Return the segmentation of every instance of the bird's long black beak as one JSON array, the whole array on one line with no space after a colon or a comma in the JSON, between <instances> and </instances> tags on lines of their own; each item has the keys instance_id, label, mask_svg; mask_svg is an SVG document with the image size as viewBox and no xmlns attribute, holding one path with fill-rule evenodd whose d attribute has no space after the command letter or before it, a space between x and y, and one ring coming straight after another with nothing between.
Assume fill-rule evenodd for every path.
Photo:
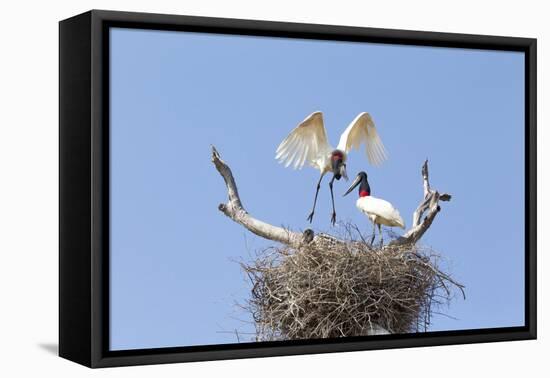
<instances>
[{"instance_id":1,"label":"bird's long black beak","mask_svg":"<svg viewBox=\"0 0 550 378\"><path fill-rule=\"evenodd\" d=\"M343 195L344 196L345 196L350 193L353 189L359 185L361 181L361 177L362 176L358 175L356 177L349 188L348 189Z\"/></svg>"}]
</instances>

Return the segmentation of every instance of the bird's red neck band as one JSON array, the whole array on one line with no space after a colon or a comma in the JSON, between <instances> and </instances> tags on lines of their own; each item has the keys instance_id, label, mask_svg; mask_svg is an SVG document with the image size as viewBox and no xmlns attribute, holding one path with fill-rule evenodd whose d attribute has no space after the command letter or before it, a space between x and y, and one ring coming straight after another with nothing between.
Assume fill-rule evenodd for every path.
<instances>
[{"instance_id":1,"label":"bird's red neck band","mask_svg":"<svg viewBox=\"0 0 550 378\"><path fill-rule=\"evenodd\" d=\"M370 193L369 192L365 190L361 190L359 193L360 198L361 197L365 197L370 196Z\"/></svg>"},{"instance_id":2,"label":"bird's red neck band","mask_svg":"<svg viewBox=\"0 0 550 378\"><path fill-rule=\"evenodd\" d=\"M332 158L334 160L342 160L343 158L343 153L339 151L335 151L333 152L332 153L331 159Z\"/></svg>"}]
</instances>

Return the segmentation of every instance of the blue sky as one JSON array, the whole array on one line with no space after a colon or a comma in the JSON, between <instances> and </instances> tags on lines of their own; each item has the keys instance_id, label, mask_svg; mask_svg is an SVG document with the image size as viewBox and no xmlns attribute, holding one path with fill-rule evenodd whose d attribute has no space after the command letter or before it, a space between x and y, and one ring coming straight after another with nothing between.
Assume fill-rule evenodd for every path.
<instances>
[{"instance_id":1,"label":"blue sky","mask_svg":"<svg viewBox=\"0 0 550 378\"><path fill-rule=\"evenodd\" d=\"M456 298L443 312L457 319L435 314L431 330L451 330L524 325L524 135L524 58L522 53L475 50L201 34L177 32L111 29L111 350L230 343L236 342L235 329L244 335L254 330L250 316L234 305L248 298L249 285L235 260L246 259L256 250L274 244L253 235L221 214L216 206L227 199L224 184L210 162L210 145L215 145L232 168L246 209L261 220L299 230L309 227L307 220L319 172L307 167L298 172L278 164L274 158L275 148L295 125L313 111L322 110L329 138L335 146L342 131L359 112L368 111L373 117L390 158L380 169L370 166L363 151L353 151L348 158L348 174L353 178L358 171L367 170L373 195L389 200L399 209L408 226L422 195L420 166L429 157L432 187L454 194L421 242L441 253L454 278L466 285L467 299ZM370 234L372 225L355 207L355 195L341 198L349 183L335 182L337 219L354 222ZM338 233L330 224L330 198L327 178L321 189L313 228Z\"/></svg>"}]
</instances>

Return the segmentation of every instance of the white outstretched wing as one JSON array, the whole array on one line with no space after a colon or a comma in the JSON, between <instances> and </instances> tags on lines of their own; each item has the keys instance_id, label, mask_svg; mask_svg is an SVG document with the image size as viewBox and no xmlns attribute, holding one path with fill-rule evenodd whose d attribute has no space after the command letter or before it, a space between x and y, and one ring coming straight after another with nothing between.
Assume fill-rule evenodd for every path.
<instances>
[{"instance_id":1,"label":"white outstretched wing","mask_svg":"<svg viewBox=\"0 0 550 378\"><path fill-rule=\"evenodd\" d=\"M379 165L387 159L387 154L384 146L378 134L373 121L369 113L363 112L358 115L350 124L342 134L337 148L347 153L354 148L358 149L363 142L366 146L366 152L370 163L376 166Z\"/></svg>"},{"instance_id":2,"label":"white outstretched wing","mask_svg":"<svg viewBox=\"0 0 550 378\"><path fill-rule=\"evenodd\" d=\"M292 165L294 169L301 169L307 161L310 164L314 165L316 160L330 148L325 131L322 113L318 111L311 114L294 129L281 143L276 151L276 159L287 167Z\"/></svg>"}]
</instances>

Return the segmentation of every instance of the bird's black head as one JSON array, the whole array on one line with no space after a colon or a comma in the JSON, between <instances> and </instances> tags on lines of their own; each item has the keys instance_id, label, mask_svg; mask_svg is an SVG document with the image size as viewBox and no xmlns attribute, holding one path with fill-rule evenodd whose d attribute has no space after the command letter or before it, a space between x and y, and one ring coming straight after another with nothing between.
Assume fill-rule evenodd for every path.
<instances>
[{"instance_id":1,"label":"bird's black head","mask_svg":"<svg viewBox=\"0 0 550 378\"><path fill-rule=\"evenodd\" d=\"M359 172L349 188L348 189L344 194L344 196L350 193L353 189L359 185L360 185L359 190L359 195L360 197L369 196L371 191L370 186L368 182L367 176L367 172L362 171L360 172Z\"/></svg>"},{"instance_id":2,"label":"bird's black head","mask_svg":"<svg viewBox=\"0 0 550 378\"><path fill-rule=\"evenodd\" d=\"M362 178L360 179L362 180L367 180L367 176L368 177L366 172L362 171L358 173L357 176Z\"/></svg>"}]
</instances>

